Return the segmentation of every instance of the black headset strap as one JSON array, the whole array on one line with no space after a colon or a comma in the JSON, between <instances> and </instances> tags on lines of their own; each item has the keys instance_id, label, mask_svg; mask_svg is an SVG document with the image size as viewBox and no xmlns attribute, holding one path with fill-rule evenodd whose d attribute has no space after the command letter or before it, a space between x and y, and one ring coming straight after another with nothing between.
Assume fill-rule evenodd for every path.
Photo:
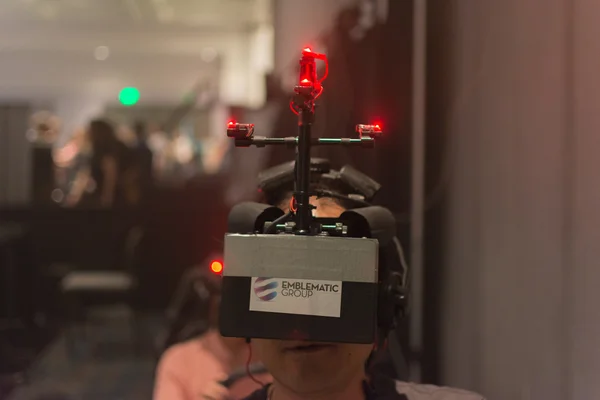
<instances>
[{"instance_id":1,"label":"black headset strap","mask_svg":"<svg viewBox=\"0 0 600 400\"><path fill-rule=\"evenodd\" d=\"M401 345L398 339L397 331L394 329L389 332L387 343L389 352L391 357L394 368L397 374L401 374L405 370L407 366L403 362L403 353Z\"/></svg>"}]
</instances>

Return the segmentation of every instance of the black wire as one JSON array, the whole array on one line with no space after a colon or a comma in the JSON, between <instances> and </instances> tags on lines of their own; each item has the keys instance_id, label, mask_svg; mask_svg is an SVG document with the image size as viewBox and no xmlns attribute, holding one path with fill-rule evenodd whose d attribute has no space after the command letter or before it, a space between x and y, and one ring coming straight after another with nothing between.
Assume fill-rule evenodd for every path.
<instances>
[{"instance_id":1,"label":"black wire","mask_svg":"<svg viewBox=\"0 0 600 400\"><path fill-rule=\"evenodd\" d=\"M292 216L292 212L288 212L271 223L271 224L266 230L264 233L267 234L275 233L277 225L285 221Z\"/></svg>"},{"instance_id":2,"label":"black wire","mask_svg":"<svg viewBox=\"0 0 600 400\"><path fill-rule=\"evenodd\" d=\"M264 388L266 385L254 377L254 376L250 370L250 366L252 359L252 346L250 342L248 342L248 356L246 364L246 371L247 375L252 381L256 383L260 386Z\"/></svg>"}]
</instances>

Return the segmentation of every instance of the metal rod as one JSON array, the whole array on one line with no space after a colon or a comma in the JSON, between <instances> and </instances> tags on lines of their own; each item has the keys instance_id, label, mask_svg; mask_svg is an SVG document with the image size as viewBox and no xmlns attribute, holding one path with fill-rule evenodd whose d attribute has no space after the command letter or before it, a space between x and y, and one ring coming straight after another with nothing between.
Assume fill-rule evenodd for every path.
<instances>
[{"instance_id":1,"label":"metal rod","mask_svg":"<svg viewBox=\"0 0 600 400\"><path fill-rule=\"evenodd\" d=\"M313 140L313 145L357 145L366 147L370 147L374 144L374 140L370 138L318 138Z\"/></svg>"},{"instance_id":2,"label":"metal rod","mask_svg":"<svg viewBox=\"0 0 600 400\"><path fill-rule=\"evenodd\" d=\"M296 210L297 218L296 222L298 229L297 233L306 235L310 233L310 226L312 214L309 201L310 199L310 162L311 134L313 111L308 107L303 107L299 114L299 129L298 144L296 150L296 159L295 170L297 178L294 197L296 202L297 212Z\"/></svg>"},{"instance_id":3,"label":"metal rod","mask_svg":"<svg viewBox=\"0 0 600 400\"><path fill-rule=\"evenodd\" d=\"M256 136L250 139L236 139L235 142L236 146L241 147L255 146L262 147L269 145L281 145L296 146L298 143L298 137L273 138ZM334 145L356 146L369 147L373 147L375 141L370 138L311 138L310 142L311 146Z\"/></svg>"}]
</instances>

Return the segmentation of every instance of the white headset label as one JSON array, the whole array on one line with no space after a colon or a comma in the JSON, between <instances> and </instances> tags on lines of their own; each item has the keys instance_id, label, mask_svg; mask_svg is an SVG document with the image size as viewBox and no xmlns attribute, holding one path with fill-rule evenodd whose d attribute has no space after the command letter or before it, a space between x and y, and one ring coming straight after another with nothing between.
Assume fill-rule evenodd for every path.
<instances>
[{"instance_id":1,"label":"white headset label","mask_svg":"<svg viewBox=\"0 0 600 400\"><path fill-rule=\"evenodd\" d=\"M278 278L252 277L251 284L249 311L255 311L315 316L334 317L339 318L341 313L342 281L311 280Z\"/></svg>"}]
</instances>

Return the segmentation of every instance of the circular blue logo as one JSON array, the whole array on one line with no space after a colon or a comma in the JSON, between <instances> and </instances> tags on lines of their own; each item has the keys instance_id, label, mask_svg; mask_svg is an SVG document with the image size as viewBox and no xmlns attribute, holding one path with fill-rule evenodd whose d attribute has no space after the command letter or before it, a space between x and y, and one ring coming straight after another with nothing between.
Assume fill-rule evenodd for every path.
<instances>
[{"instance_id":1,"label":"circular blue logo","mask_svg":"<svg viewBox=\"0 0 600 400\"><path fill-rule=\"evenodd\" d=\"M277 295L278 282L273 278L257 278L254 284L254 291L256 295L260 300L265 301L272 301Z\"/></svg>"}]
</instances>

